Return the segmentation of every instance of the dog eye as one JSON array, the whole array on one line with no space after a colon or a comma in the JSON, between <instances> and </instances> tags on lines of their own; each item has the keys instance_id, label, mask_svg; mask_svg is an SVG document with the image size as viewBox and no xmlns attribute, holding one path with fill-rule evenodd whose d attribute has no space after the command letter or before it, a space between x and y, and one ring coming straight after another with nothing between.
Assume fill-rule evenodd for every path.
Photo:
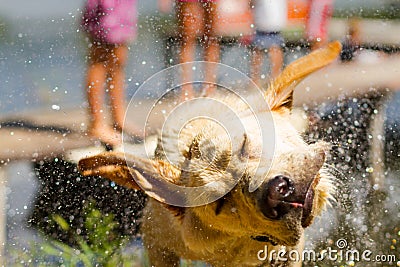
<instances>
[{"instance_id":1,"label":"dog eye","mask_svg":"<svg viewBox=\"0 0 400 267\"><path fill-rule=\"evenodd\" d=\"M200 144L199 144L201 136L199 135L197 135L192 141L187 152L187 153L184 154L185 158L186 158L189 160L196 158L198 158L197 159L201 157Z\"/></svg>"}]
</instances>

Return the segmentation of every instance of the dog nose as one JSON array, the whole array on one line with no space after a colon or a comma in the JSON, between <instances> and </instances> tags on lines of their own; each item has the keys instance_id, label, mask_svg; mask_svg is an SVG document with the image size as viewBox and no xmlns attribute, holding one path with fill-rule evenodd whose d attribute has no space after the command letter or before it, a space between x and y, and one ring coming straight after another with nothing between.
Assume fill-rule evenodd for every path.
<instances>
[{"instance_id":1,"label":"dog nose","mask_svg":"<svg viewBox=\"0 0 400 267\"><path fill-rule=\"evenodd\" d=\"M270 198L278 200L281 200L287 197L293 193L294 189L292 181L287 177L282 175L279 175L270 180L267 185L267 192Z\"/></svg>"},{"instance_id":2,"label":"dog nose","mask_svg":"<svg viewBox=\"0 0 400 267\"><path fill-rule=\"evenodd\" d=\"M294 185L290 178L282 175L278 175L269 181L261 190L261 194L258 198L258 204L260 208L262 213L268 218L273 219L278 219L289 212L292 207L287 201L294 192Z\"/></svg>"}]
</instances>

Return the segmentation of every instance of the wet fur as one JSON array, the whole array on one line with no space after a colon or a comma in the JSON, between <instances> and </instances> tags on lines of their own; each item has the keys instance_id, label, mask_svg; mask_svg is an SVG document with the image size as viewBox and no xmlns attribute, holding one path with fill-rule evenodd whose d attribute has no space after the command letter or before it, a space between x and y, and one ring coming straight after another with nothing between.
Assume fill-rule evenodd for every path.
<instances>
[{"instance_id":1,"label":"wet fur","mask_svg":"<svg viewBox=\"0 0 400 267\"><path fill-rule=\"evenodd\" d=\"M245 172L239 184L227 195L222 199L204 206L189 208L181 208L184 212L184 216L176 216L156 200L151 200L145 209L142 229L146 246L152 251L158 251L150 254L151 262L157 266L174 266L169 264L180 258L205 260L215 266L256 266L263 263L257 260L257 252L267 244L270 250L280 248L272 244L278 244L288 246L292 249L302 250L297 245L301 239L304 231L300 224L301 216L301 211L294 211L288 214L283 221L275 221L266 219L257 208L253 195L248 192L248 180L255 177L248 177ZM317 175L322 176L316 190L313 217L319 215L326 205L334 189L327 171L321 169L324 157L317 154L329 150L326 143L318 143L310 146L304 143L295 129L291 126L288 112L281 112L273 116L277 126L276 130L282 138L277 144L277 153L275 162L272 166L269 176L273 177L277 174L286 173L296 181L310 181ZM214 132L205 125L207 121L199 124L199 129L193 128L187 134L187 145L176 155L184 165L186 159L182 155L190 153L192 141L196 138L196 133L201 132L200 144L203 140L209 141L218 138L211 143L219 143L222 151L229 151L223 148L224 144L229 145ZM208 169L204 179L192 179L185 178L179 182L183 184L200 185L194 182L208 183L221 177L214 175L221 166L215 166L215 170ZM233 158L240 174L243 163L239 156ZM267 236L270 242L262 242L254 240L254 236ZM175 142L166 138L161 141L165 142L162 147L168 150L170 144ZM160 159L164 159L162 152L158 150L157 154ZM159 232L155 231L161 224L163 229ZM178 136L174 131L170 136ZM223 152L216 157L224 157ZM194 164L200 166L202 162ZM230 179L230 176L222 179ZM248 168L252 167L250 162Z\"/></svg>"},{"instance_id":2,"label":"wet fur","mask_svg":"<svg viewBox=\"0 0 400 267\"><path fill-rule=\"evenodd\" d=\"M330 149L326 143L320 142L310 145L305 143L290 122L290 112L294 86L310 73L326 65L337 57L341 46L336 42L329 47L292 64L274 81L270 85L265 97L271 108L270 110L256 110L256 112L271 112L275 127L276 149L272 162L267 159L262 159L258 167L259 148L262 142L252 130L256 128L246 107L230 97L219 95L213 96L234 109L245 122L250 130L246 132L239 131L231 133L228 139L221 128L217 127L207 120L194 120L187 129L165 129L156 149L154 159L144 159L112 152L81 160L79 166L83 174L100 174L133 189L139 188L136 181L140 181L143 189L151 197L145 208L142 223L143 240L153 266L178 266L180 258L205 261L215 266L258 266L266 263L257 260L257 252L267 245L269 250L282 248L302 250L303 228L312 223L313 218L319 215L329 201L335 189L328 171L324 168L325 154ZM309 217L302 221L303 212L302 208L293 208L279 220L268 219L259 210L256 199L261 189L249 193L249 185L253 179L265 179L264 184L277 175L286 175L296 183L296 198L305 197L310 187L314 188L313 208ZM212 182L218 182L215 191L187 197L208 199L212 194L222 191L238 178L238 184L222 198L208 204L196 207L175 207L162 203L162 198L156 188L148 185L148 177L186 186L198 186ZM268 177L252 177L253 169L271 165ZM269 266L301 266L301 263L279 262L271 262ZM199 106L192 106L188 113L205 107ZM239 145L237 150L233 149L232 142ZM192 170L202 170L198 172L182 171L181 169ZM225 171L229 164L234 167ZM172 160L176 165L169 164Z\"/></svg>"}]
</instances>

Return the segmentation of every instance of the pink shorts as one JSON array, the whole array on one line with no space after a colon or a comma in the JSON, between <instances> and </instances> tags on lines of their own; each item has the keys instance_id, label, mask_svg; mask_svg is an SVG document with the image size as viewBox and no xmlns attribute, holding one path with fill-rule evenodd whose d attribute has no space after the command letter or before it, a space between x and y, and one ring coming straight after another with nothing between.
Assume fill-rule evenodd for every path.
<instances>
[{"instance_id":1,"label":"pink shorts","mask_svg":"<svg viewBox=\"0 0 400 267\"><path fill-rule=\"evenodd\" d=\"M81 23L83 28L89 35L92 40L102 43L111 44L124 44L134 39L136 35L137 25L137 0L87 0L85 5Z\"/></svg>"},{"instance_id":2,"label":"pink shorts","mask_svg":"<svg viewBox=\"0 0 400 267\"><path fill-rule=\"evenodd\" d=\"M327 39L328 33L328 22L332 15L333 7L334 0L311 0L311 2L307 19L306 30L306 36L308 40Z\"/></svg>"}]
</instances>

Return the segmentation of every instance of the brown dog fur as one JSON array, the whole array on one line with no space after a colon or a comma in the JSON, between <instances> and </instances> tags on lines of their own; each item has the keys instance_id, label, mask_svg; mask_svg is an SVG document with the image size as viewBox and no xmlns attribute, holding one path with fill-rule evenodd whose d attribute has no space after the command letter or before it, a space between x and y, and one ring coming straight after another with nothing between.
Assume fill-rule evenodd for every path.
<instances>
[{"instance_id":1,"label":"brown dog fur","mask_svg":"<svg viewBox=\"0 0 400 267\"><path fill-rule=\"evenodd\" d=\"M190 123L190 127L182 129L166 129L160 139L153 159L147 159L125 154L110 152L84 159L79 162L79 168L84 175L101 175L129 188L143 190L151 197L145 207L141 229L145 246L148 250L152 266L178 266L180 258L205 261L215 266L258 266L266 263L257 259L257 252L267 246L269 250L283 248L301 250L303 230L312 223L314 217L319 215L331 197L334 190L332 180L324 166L325 156L329 146L321 142L310 145L305 143L289 121L294 87L309 74L325 66L335 59L341 50L340 42L333 42L326 48L318 50L290 64L270 85L265 94L265 98L271 110L256 110L256 112L271 112L275 128L275 154L272 160L260 159L260 140L256 132L252 132L254 121L246 119L248 115L247 108L229 97L215 95L222 102L233 108L246 123L250 131L233 133L228 138L221 127L217 127L211 121L199 119ZM257 201L263 193L261 188L249 193L249 185L252 180L265 179L261 187L280 174L293 180L294 186L293 197L300 205L289 209L280 219L270 219L260 212L260 205ZM240 180L224 197L205 205L193 207L176 207L163 203L162 189L155 187L154 182L163 181L187 187L204 185L213 182L217 184L213 190L200 194L188 195L185 200L196 198L206 200L228 187L237 180ZM253 176L255 169L270 166L267 178ZM294 266L302 263L271 261L270 266ZM233 150L232 142L240 142L239 150ZM306 200L310 189L313 193L313 198ZM200 105L194 105L191 110L202 109ZM306 205L312 205L312 209L306 213ZM258 241L257 236L266 237ZM214 151L211 157L208 152Z\"/></svg>"}]
</instances>

